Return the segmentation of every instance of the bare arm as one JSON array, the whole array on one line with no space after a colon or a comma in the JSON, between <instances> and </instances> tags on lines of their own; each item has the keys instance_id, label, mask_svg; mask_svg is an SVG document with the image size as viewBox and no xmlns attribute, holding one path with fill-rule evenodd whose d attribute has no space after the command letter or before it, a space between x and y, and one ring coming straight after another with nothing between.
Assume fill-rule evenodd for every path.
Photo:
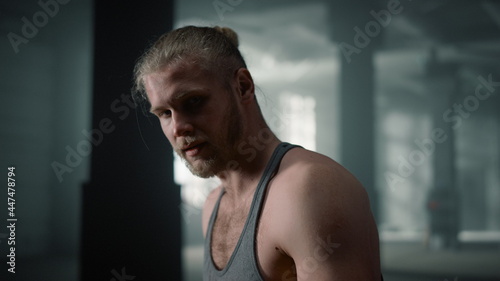
<instances>
[{"instance_id":1,"label":"bare arm","mask_svg":"<svg viewBox=\"0 0 500 281\"><path fill-rule=\"evenodd\" d=\"M281 240L281 248L295 261L297 276L297 280L353 280L380 280L380 267L377 229L370 210L367 194L359 182L348 172L339 165L332 161L335 165L316 164L301 168L296 179L289 181L292 185L287 196L290 204L290 211L286 219L288 223L284 224L288 228Z\"/></svg>"}]
</instances>

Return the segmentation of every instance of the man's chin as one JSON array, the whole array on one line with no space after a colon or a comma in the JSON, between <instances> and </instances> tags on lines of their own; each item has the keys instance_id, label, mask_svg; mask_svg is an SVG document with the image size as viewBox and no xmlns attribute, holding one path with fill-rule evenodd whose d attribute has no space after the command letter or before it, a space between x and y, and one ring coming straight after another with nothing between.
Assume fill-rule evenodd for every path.
<instances>
[{"instance_id":1,"label":"man's chin","mask_svg":"<svg viewBox=\"0 0 500 281\"><path fill-rule=\"evenodd\" d=\"M213 149L209 153L205 153L205 156L190 157L186 155L181 151L177 151L178 154L184 162L187 167L191 172L192 174L201 178L208 178L213 177L222 172L227 165L223 159L232 159L225 154L226 153L219 151L221 150ZM210 147L206 147L207 150Z\"/></svg>"},{"instance_id":2,"label":"man's chin","mask_svg":"<svg viewBox=\"0 0 500 281\"><path fill-rule=\"evenodd\" d=\"M210 178L215 176L215 172L211 171L213 170L200 169L196 169L190 166L187 168L189 168L192 174L198 177L203 178Z\"/></svg>"},{"instance_id":3,"label":"man's chin","mask_svg":"<svg viewBox=\"0 0 500 281\"><path fill-rule=\"evenodd\" d=\"M192 174L201 178L208 178L213 177L217 174L217 169L215 169L214 160L200 160L194 161L198 163L192 163L189 161L185 159L185 164Z\"/></svg>"}]
</instances>

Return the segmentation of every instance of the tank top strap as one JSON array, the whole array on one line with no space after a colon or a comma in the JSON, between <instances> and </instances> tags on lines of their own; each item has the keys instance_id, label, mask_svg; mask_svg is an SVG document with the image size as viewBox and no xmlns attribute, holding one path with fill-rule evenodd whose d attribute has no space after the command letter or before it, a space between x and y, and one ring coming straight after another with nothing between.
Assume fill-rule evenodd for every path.
<instances>
[{"instance_id":1,"label":"tank top strap","mask_svg":"<svg viewBox=\"0 0 500 281\"><path fill-rule=\"evenodd\" d=\"M255 231L256 222L258 222L260 210L262 206L263 201L265 192L270 181L274 176L277 172L283 157L289 150L299 146L283 142L276 149L271 157L265 170L257 187L253 200L249 214L250 218L248 221L251 227L249 228Z\"/></svg>"},{"instance_id":2,"label":"tank top strap","mask_svg":"<svg viewBox=\"0 0 500 281\"><path fill-rule=\"evenodd\" d=\"M271 179L277 171L282 158L289 150L295 147L299 147L301 146L291 144L286 142L281 142L278 146L274 151L268 163L260 180L254 195L249 215L251 215L258 212L260 208L263 195L268 184ZM226 191L222 188L215 205L210 218L208 226L208 230L211 230L218 211L221 199L225 192ZM207 238L211 235L211 231L207 231ZM246 222L250 222L249 220Z\"/></svg>"},{"instance_id":3,"label":"tank top strap","mask_svg":"<svg viewBox=\"0 0 500 281\"><path fill-rule=\"evenodd\" d=\"M260 271L258 267L258 260L256 256L256 236L257 228L262 210L262 207L268 184L278 171L281 161L285 154L291 149L299 146L286 143L281 143L275 150L262 176L259 184L256 189L252 204L250 209L246 227L247 231L244 234L244 241L242 247L244 252L247 252L248 257L247 262L253 266L254 272L260 277Z\"/></svg>"}]
</instances>

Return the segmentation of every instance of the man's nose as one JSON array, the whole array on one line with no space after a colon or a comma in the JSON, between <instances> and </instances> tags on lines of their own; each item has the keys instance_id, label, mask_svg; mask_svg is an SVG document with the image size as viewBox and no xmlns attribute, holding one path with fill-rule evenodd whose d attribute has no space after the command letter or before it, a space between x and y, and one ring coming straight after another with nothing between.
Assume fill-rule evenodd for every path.
<instances>
[{"instance_id":1,"label":"man's nose","mask_svg":"<svg viewBox=\"0 0 500 281\"><path fill-rule=\"evenodd\" d=\"M174 114L176 115L172 116L173 120L173 131L174 137L183 137L191 135L194 129L192 124L189 119L189 118L180 114Z\"/></svg>"}]
</instances>

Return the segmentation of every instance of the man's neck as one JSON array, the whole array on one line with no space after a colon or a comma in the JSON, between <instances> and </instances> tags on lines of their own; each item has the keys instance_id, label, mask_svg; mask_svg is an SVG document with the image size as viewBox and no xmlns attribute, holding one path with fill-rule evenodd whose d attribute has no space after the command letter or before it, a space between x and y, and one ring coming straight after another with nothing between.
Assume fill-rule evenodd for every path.
<instances>
[{"instance_id":1,"label":"man's neck","mask_svg":"<svg viewBox=\"0 0 500 281\"><path fill-rule=\"evenodd\" d=\"M258 151L255 147L255 157L248 162L248 158L241 157L236 168L230 170L226 170L218 174L217 176L221 181L222 186L225 190L226 194L231 200L237 202L240 200L245 199L253 195L256 187L275 149L281 142L273 135L273 140L265 144L261 144Z\"/></svg>"}]
</instances>

